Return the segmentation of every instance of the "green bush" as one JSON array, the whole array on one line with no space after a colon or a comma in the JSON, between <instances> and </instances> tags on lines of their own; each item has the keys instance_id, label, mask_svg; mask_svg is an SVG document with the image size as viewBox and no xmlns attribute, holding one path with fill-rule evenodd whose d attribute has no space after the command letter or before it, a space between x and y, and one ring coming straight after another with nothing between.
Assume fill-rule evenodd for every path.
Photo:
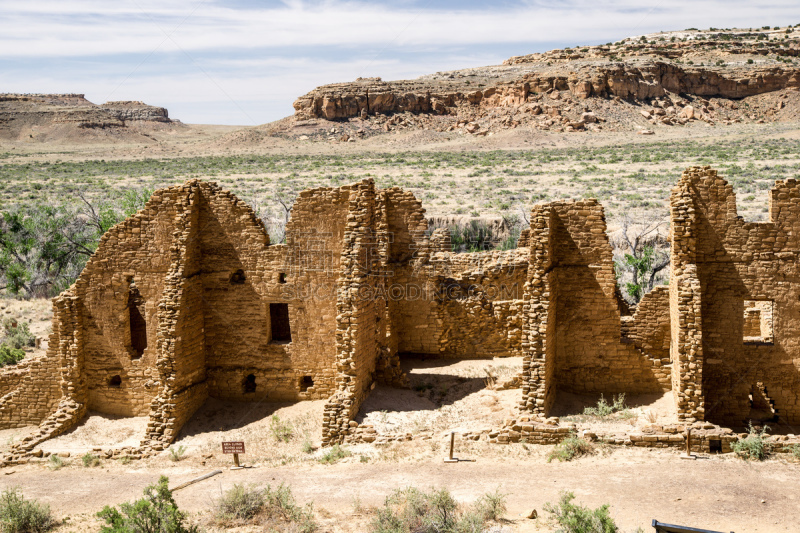
<instances>
[{"instance_id":1,"label":"green bush","mask_svg":"<svg viewBox=\"0 0 800 533\"><path fill-rule=\"evenodd\" d=\"M80 458L81 459L83 466L88 468L100 466L100 458L94 455L90 452L88 452Z\"/></svg>"},{"instance_id":2,"label":"green bush","mask_svg":"<svg viewBox=\"0 0 800 533\"><path fill-rule=\"evenodd\" d=\"M310 504L304 507L299 506L294 499L289 487L282 484L274 490L268 485L264 490L252 485L248 486L236 483L231 489L225 492L215 506L215 518L220 525L227 526L234 526L254 522L267 526L274 525L276 521L292 524L295 530L304 533L311 533L318 528L313 516L313 508Z\"/></svg>"},{"instance_id":3,"label":"green bush","mask_svg":"<svg viewBox=\"0 0 800 533\"><path fill-rule=\"evenodd\" d=\"M496 521L500 519L505 513L507 509L506 504L506 495L499 492L497 488L494 493L486 493L477 500L475 505L475 509L482 518L487 521L491 520Z\"/></svg>"},{"instance_id":4,"label":"green bush","mask_svg":"<svg viewBox=\"0 0 800 533\"><path fill-rule=\"evenodd\" d=\"M733 451L740 457L746 460L764 460L771 451L771 445L767 440L766 432L770 429L765 425L760 431L751 424L749 426L748 436L737 441L732 444Z\"/></svg>"},{"instance_id":5,"label":"green bush","mask_svg":"<svg viewBox=\"0 0 800 533\"><path fill-rule=\"evenodd\" d=\"M579 437L573 432L558 444L553 449L548 455L548 462L557 459L562 462L571 460L577 457L594 453L594 447L592 443Z\"/></svg>"},{"instance_id":6,"label":"green bush","mask_svg":"<svg viewBox=\"0 0 800 533\"><path fill-rule=\"evenodd\" d=\"M17 350L27 347L31 347L35 346L35 336L30 333L28 322L20 322L11 318L6 318L3 322L3 333L4 331L3 343Z\"/></svg>"},{"instance_id":7,"label":"green bush","mask_svg":"<svg viewBox=\"0 0 800 533\"><path fill-rule=\"evenodd\" d=\"M171 446L169 449L169 459L174 462L178 462L184 458L186 453L186 448L183 444L178 446Z\"/></svg>"},{"instance_id":8,"label":"green bush","mask_svg":"<svg viewBox=\"0 0 800 533\"><path fill-rule=\"evenodd\" d=\"M792 455L796 460L800 460L800 444L795 444L791 446L789 450Z\"/></svg>"},{"instance_id":9,"label":"green bush","mask_svg":"<svg viewBox=\"0 0 800 533\"><path fill-rule=\"evenodd\" d=\"M20 349L16 349L9 346L5 344L0 344L0 367L11 365L15 365L23 359L25 355L24 351Z\"/></svg>"},{"instance_id":10,"label":"green bush","mask_svg":"<svg viewBox=\"0 0 800 533\"><path fill-rule=\"evenodd\" d=\"M350 451L342 447L335 443L325 454L319 458L319 462L326 464L331 464L335 463L344 458L348 457L352 455Z\"/></svg>"},{"instance_id":11,"label":"green bush","mask_svg":"<svg viewBox=\"0 0 800 533\"><path fill-rule=\"evenodd\" d=\"M101 529L101 533L197 533L197 526L184 526L185 515L178 508L168 487L168 478L162 475L157 484L148 486L144 491L144 497L131 503L127 502L120 505L120 509L108 506L98 513L98 517L105 520L106 524Z\"/></svg>"},{"instance_id":12,"label":"green bush","mask_svg":"<svg viewBox=\"0 0 800 533\"><path fill-rule=\"evenodd\" d=\"M51 529L56 523L51 514L49 506L41 504L33 500L25 500L20 490L15 488L10 488L0 493L0 533L39 533Z\"/></svg>"},{"instance_id":13,"label":"green bush","mask_svg":"<svg viewBox=\"0 0 800 533\"><path fill-rule=\"evenodd\" d=\"M294 429L290 422L286 422L281 420L278 415L272 415L270 422L270 431L277 442L289 442L292 438L294 434Z\"/></svg>"},{"instance_id":14,"label":"green bush","mask_svg":"<svg viewBox=\"0 0 800 533\"><path fill-rule=\"evenodd\" d=\"M606 504L596 509L592 509L571 503L575 496L572 492L562 492L558 504L545 503L544 508L547 512L552 513L555 520L560 527L557 533L616 533L618 529L614 521L609 514L609 505Z\"/></svg>"},{"instance_id":15,"label":"green bush","mask_svg":"<svg viewBox=\"0 0 800 533\"><path fill-rule=\"evenodd\" d=\"M625 394L624 393L617 396L612 396L612 403L610 404L606 401L602 394L596 406L597 407L588 407L584 409L584 415L591 416L595 416L603 418L607 417L614 413L623 412L627 409L624 402L625 398Z\"/></svg>"},{"instance_id":16,"label":"green bush","mask_svg":"<svg viewBox=\"0 0 800 533\"><path fill-rule=\"evenodd\" d=\"M479 533L485 529L487 522L498 519L505 511L505 496L497 491L492 494L488 493L484 495L471 507L461 507L447 489L433 490L427 493L412 487L396 490L386 499L383 507L377 510L376 515L370 525L370 532L375 533Z\"/></svg>"},{"instance_id":17,"label":"green bush","mask_svg":"<svg viewBox=\"0 0 800 533\"><path fill-rule=\"evenodd\" d=\"M48 459L49 467L53 470L58 470L64 466L64 462L61 457L55 454L51 454Z\"/></svg>"}]
</instances>

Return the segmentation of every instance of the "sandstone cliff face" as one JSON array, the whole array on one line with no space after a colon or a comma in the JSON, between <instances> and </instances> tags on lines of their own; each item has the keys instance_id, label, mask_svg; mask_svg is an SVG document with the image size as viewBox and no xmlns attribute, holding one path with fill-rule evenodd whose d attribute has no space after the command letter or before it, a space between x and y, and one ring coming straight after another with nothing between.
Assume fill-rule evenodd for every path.
<instances>
[{"instance_id":1,"label":"sandstone cliff face","mask_svg":"<svg viewBox=\"0 0 800 533\"><path fill-rule=\"evenodd\" d=\"M107 102L101 105L100 109L122 121L129 121L134 120L164 122L169 122L168 112L166 108L147 105L139 101L118 101L116 102Z\"/></svg>"},{"instance_id":2,"label":"sandstone cliff face","mask_svg":"<svg viewBox=\"0 0 800 533\"><path fill-rule=\"evenodd\" d=\"M664 97L668 93L737 99L800 86L800 70L790 58L800 55L800 40L782 32L772 36L759 32L746 32L706 35L696 31L686 43L685 32L675 32L649 42L645 36L637 40L626 40L614 45L577 48L509 58L503 65L439 73L412 80L385 82L379 78L362 78L350 83L340 83L322 86L297 99L294 104L295 116L300 119L321 118L331 120L409 112L416 114L456 114L456 107L467 106L490 108L516 106L531 101L530 96L552 91L570 91L576 98L617 97L629 100L645 100Z\"/></svg>"},{"instance_id":3,"label":"sandstone cliff face","mask_svg":"<svg viewBox=\"0 0 800 533\"><path fill-rule=\"evenodd\" d=\"M449 82L437 81L428 84L423 80L388 82L374 80L326 85L298 98L294 104L295 116L302 119L321 118L331 120L369 115L400 113L404 112L446 114L459 105L478 105L486 107L506 107L525 103L529 95L556 90L569 90L575 97L586 98L593 96L643 100L664 97L667 92L734 99L800 86L800 69L775 67L729 69L709 67L685 67L661 61L649 61L636 65L618 63L584 66L570 73L525 73L519 79L501 80L492 85L481 83L477 89L459 79Z\"/></svg>"}]
</instances>

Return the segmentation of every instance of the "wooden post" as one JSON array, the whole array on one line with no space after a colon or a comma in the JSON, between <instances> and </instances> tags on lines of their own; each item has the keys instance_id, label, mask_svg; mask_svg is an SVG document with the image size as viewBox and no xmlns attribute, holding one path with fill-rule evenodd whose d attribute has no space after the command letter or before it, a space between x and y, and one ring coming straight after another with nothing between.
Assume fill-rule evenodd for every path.
<instances>
[{"instance_id":1,"label":"wooden post","mask_svg":"<svg viewBox=\"0 0 800 533\"><path fill-rule=\"evenodd\" d=\"M691 427L687 426L686 429L685 440L686 438L686 454L679 457L683 459L695 459L698 457L691 453Z\"/></svg>"},{"instance_id":2,"label":"wooden post","mask_svg":"<svg viewBox=\"0 0 800 533\"><path fill-rule=\"evenodd\" d=\"M450 443L449 458L445 459L444 462L449 463L455 463L459 462L459 459L453 457L454 449L454 442L455 432L451 430L450 439Z\"/></svg>"},{"instance_id":3,"label":"wooden post","mask_svg":"<svg viewBox=\"0 0 800 533\"><path fill-rule=\"evenodd\" d=\"M686 430L686 455L689 456L691 455L691 427L687 427Z\"/></svg>"},{"instance_id":4,"label":"wooden post","mask_svg":"<svg viewBox=\"0 0 800 533\"><path fill-rule=\"evenodd\" d=\"M454 440L454 438L455 433L451 432L450 439L450 445L449 458L452 462L453 458Z\"/></svg>"},{"instance_id":5,"label":"wooden post","mask_svg":"<svg viewBox=\"0 0 800 533\"><path fill-rule=\"evenodd\" d=\"M236 467L240 467L239 459L239 455L238 453L234 453L233 455L235 468Z\"/></svg>"}]
</instances>

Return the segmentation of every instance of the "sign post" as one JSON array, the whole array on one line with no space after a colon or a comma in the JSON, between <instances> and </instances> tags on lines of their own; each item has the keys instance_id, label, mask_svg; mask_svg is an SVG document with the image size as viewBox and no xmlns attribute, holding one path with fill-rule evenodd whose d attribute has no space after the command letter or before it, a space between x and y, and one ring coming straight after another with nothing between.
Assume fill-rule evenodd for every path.
<instances>
[{"instance_id":1,"label":"sign post","mask_svg":"<svg viewBox=\"0 0 800 533\"><path fill-rule=\"evenodd\" d=\"M232 470L244 468L239 464L239 454L245 454L245 446L243 441L234 441L232 442L223 442L222 445L223 454L233 454L234 462L234 466L231 467Z\"/></svg>"}]
</instances>

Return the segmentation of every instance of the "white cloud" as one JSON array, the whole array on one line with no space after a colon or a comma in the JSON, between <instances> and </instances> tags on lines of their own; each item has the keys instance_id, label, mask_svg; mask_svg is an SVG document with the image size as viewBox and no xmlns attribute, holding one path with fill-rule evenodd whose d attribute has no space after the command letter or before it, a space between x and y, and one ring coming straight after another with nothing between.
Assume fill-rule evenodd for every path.
<instances>
[{"instance_id":1,"label":"white cloud","mask_svg":"<svg viewBox=\"0 0 800 533\"><path fill-rule=\"evenodd\" d=\"M62 2L0 2L4 15L0 27L0 44L6 57L64 56L150 52L168 36L183 50L254 49L267 47L393 45L475 45L503 42L542 42L560 40L582 41L609 40L638 32L708 25L722 26L782 23L792 16L800 18L800 8L795 0L774 0L768 7L753 2L713 0L704 2L681 0L659 3L651 8L639 1L607 2L587 1L534 3L516 8L476 10L401 9L374 3L332 1L320 3L290 2L286 6L257 9L233 9L205 2L165 1L102 2L91 0L66 0Z\"/></svg>"},{"instance_id":2,"label":"white cloud","mask_svg":"<svg viewBox=\"0 0 800 533\"><path fill-rule=\"evenodd\" d=\"M238 9L219 1L151 0L29 0L25 2L0 0L0 71L4 91L33 92L86 92L90 100L135 99L170 108L171 115L186 121L205 122L221 117L214 107L235 111L225 123L265 122L292 113L291 101L320 84L351 80L358 76L381 76L385 79L400 79L437 71L496 63L509 56L541 51L554 44L575 45L610 41L637 34L690 27L746 27L800 22L800 4L795 0L773 0L768 4L739 0L674 0L647 4L637 0L523 1L514 6L476 3L470 9L424 9L399 1L390 6L376 2L283 0L266 4L253 1ZM511 51L499 56L499 49Z\"/></svg>"}]
</instances>

